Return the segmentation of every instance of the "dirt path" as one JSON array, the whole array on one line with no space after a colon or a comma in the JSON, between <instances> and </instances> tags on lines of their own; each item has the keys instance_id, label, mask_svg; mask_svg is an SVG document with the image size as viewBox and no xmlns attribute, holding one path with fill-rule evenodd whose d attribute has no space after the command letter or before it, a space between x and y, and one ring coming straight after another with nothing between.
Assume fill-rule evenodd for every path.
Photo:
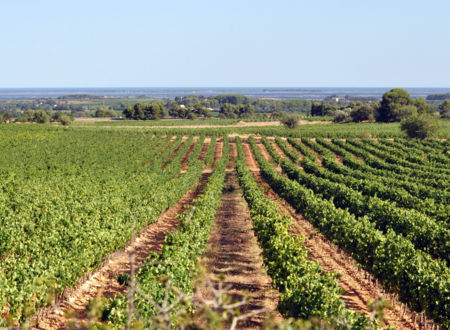
<instances>
[{"instance_id":1,"label":"dirt path","mask_svg":"<svg viewBox=\"0 0 450 330\"><path fill-rule=\"evenodd\" d=\"M244 314L256 310L265 309L265 312L251 317L238 323L238 329L244 329L261 328L265 319L276 310L278 299L278 293L271 288L271 280L264 270L261 252L252 229L250 215L247 205L242 196L242 192L238 184L235 171L228 171L226 177L226 187L231 188L226 190L222 197L222 203L218 210L215 223L208 244L208 251L201 260L210 277L214 280L223 276L225 285L232 286L228 293L235 299L242 300L246 291L250 302L240 311ZM203 287L199 290L204 295L208 295L207 289ZM230 143L230 152L237 149L234 143Z\"/></svg>"},{"instance_id":2,"label":"dirt path","mask_svg":"<svg viewBox=\"0 0 450 330\"><path fill-rule=\"evenodd\" d=\"M302 235L307 238L305 244L309 251L308 256L310 260L315 260L323 267L324 271L339 273L342 275L338 282L340 287L346 291L341 297L344 301L348 309L369 314L370 312L369 303L375 299L383 297L387 300L394 301L391 308L385 309L386 323L396 329L417 329L421 328L413 321L414 314L409 311L404 304L399 303L394 296L385 293L374 277L357 266L355 261L344 253L334 244L321 234L300 214L296 213L292 206L277 195L263 179L258 171L252 171L253 175L258 183L264 190L266 196L277 203L281 212L286 215L290 215L294 219L294 224L291 228L290 232L295 235Z\"/></svg>"},{"instance_id":3,"label":"dirt path","mask_svg":"<svg viewBox=\"0 0 450 330\"><path fill-rule=\"evenodd\" d=\"M126 121L123 125L111 126L113 125L103 125L97 127L106 128L113 128L117 127L126 128L215 128L238 127L251 127L280 126L283 124L279 121L277 121L249 122L240 121L235 124L224 125L210 124L201 124L179 125L151 125L150 122L149 125L126 125ZM75 122L80 124L75 125L78 127L94 127L91 125L84 125L81 123L96 122L120 122L120 120L109 118L76 118ZM332 121L317 121L299 120L299 125L320 124L328 124Z\"/></svg>"},{"instance_id":4,"label":"dirt path","mask_svg":"<svg viewBox=\"0 0 450 330\"><path fill-rule=\"evenodd\" d=\"M106 258L105 262L85 280L80 282L75 289L69 290L67 292L60 302L53 307L42 310L37 317L36 329L65 329L71 321L75 321L80 324L87 322L86 313L86 307L90 299L100 296L107 297L113 297L116 293L125 292L127 287L118 284L117 275L131 272L131 258L133 254L135 258L135 263L138 267L150 252L160 252L163 244L166 231L172 231L176 229L178 225L177 215L182 213L202 191L207 182L210 173L203 173L199 180L199 184L195 186L190 190L173 206L161 214L156 223L151 224L146 227L131 241L130 241L125 249L118 251ZM70 320L64 317L66 311L75 316L74 320Z\"/></svg>"}]
</instances>

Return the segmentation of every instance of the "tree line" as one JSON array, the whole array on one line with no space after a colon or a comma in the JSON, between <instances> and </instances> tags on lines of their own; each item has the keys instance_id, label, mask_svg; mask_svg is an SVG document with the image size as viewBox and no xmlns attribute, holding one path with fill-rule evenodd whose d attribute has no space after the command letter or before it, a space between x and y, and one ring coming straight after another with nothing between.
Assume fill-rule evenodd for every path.
<instances>
[{"instance_id":1,"label":"tree line","mask_svg":"<svg viewBox=\"0 0 450 330\"><path fill-rule=\"evenodd\" d=\"M16 122L21 123L36 123L43 124L51 122L58 122L64 125L70 125L73 120L73 115L60 111L31 110L28 110L24 112L18 117L16 119L10 111L6 111L0 114L0 123L4 123L3 124Z\"/></svg>"}]
</instances>

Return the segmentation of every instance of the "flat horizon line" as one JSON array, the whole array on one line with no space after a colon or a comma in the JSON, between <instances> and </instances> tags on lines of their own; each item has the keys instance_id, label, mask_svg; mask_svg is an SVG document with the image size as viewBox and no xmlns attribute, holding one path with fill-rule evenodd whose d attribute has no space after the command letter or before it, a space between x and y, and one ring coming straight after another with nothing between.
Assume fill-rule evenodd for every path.
<instances>
[{"instance_id":1,"label":"flat horizon line","mask_svg":"<svg viewBox=\"0 0 450 330\"><path fill-rule=\"evenodd\" d=\"M247 88L258 89L264 89L270 88L277 89L303 89L312 88L316 89L321 88L334 88L338 89L353 88L351 89L372 88L382 89L389 88L406 88L404 89L412 88L416 89L420 88L425 89L450 89L450 86L380 86L293 86L295 87L289 86L177 86L173 87L167 86L73 86L55 87L49 86L51 87L0 87L0 90L11 89L17 90L24 89L188 89L236 89L243 89Z\"/></svg>"}]
</instances>

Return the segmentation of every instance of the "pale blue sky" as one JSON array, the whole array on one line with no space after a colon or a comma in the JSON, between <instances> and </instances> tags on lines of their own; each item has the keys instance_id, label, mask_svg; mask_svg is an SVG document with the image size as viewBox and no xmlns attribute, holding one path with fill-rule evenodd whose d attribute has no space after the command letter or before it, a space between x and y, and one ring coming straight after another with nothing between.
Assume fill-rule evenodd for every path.
<instances>
[{"instance_id":1,"label":"pale blue sky","mask_svg":"<svg viewBox=\"0 0 450 330\"><path fill-rule=\"evenodd\" d=\"M19 87L130 87L231 86L341 87L345 86L362 87L450 87L450 0L417 1L413 0L284 0L272 1L260 0L192 1L170 0L155 1L149 0L106 1L100 0L0 0L0 88Z\"/></svg>"}]
</instances>

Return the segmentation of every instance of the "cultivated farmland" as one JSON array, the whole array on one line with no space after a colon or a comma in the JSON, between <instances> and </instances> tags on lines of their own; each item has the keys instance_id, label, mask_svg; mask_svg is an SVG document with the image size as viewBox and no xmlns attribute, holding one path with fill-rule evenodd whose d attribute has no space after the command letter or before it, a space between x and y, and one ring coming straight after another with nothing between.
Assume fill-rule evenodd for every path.
<instances>
[{"instance_id":1,"label":"cultivated farmland","mask_svg":"<svg viewBox=\"0 0 450 330\"><path fill-rule=\"evenodd\" d=\"M325 326L360 329L389 326L408 329L450 326L450 273L448 267L450 247L450 161L449 144L446 139L421 141L392 138L383 133L377 138L362 138L347 134L307 132L304 136L284 133L280 128L233 132L219 129L160 129L80 127L68 128L16 125L0 130L2 156L0 162L0 326L29 326L48 329L65 328L71 324L106 326L121 328L136 326L156 328L180 326L258 328L266 324L288 324L293 328Z\"/></svg>"}]
</instances>

